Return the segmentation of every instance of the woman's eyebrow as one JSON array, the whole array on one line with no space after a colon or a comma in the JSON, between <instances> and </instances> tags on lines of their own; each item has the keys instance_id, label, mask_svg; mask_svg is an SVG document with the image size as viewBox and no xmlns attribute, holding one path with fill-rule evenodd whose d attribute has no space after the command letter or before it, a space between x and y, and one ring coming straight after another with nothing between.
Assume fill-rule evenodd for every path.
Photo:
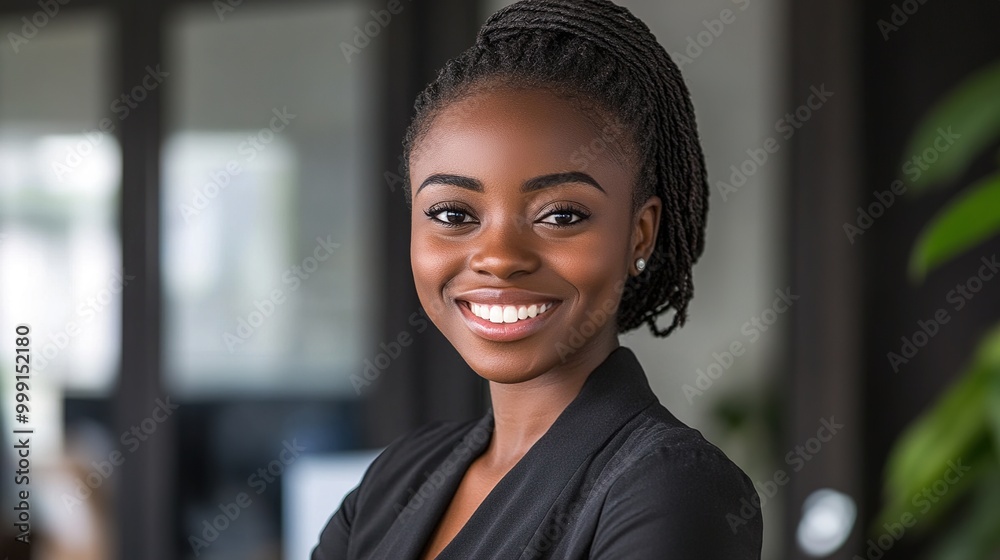
<instances>
[{"instance_id":1,"label":"woman's eyebrow","mask_svg":"<svg viewBox=\"0 0 1000 560\"><path fill-rule=\"evenodd\" d=\"M586 173L577 171L549 174L529 179L524 182L521 187L521 193L527 193L566 183L580 183L590 185L607 194L605 190L593 177ZM433 174L423 181L413 196L426 186L432 184L450 185L478 192L484 192L484 187L482 182L474 178L450 174Z\"/></svg>"}]
</instances>

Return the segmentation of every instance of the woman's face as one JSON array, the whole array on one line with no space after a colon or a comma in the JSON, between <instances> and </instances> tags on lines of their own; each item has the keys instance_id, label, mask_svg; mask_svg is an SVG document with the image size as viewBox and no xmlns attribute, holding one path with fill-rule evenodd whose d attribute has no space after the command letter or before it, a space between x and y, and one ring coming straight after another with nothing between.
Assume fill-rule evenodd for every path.
<instances>
[{"instance_id":1,"label":"woman's face","mask_svg":"<svg viewBox=\"0 0 1000 560\"><path fill-rule=\"evenodd\" d=\"M412 222L411 261L418 298L430 318L479 376L500 383L521 382L551 371L582 367L593 368L618 344L615 320L624 285L637 257L649 258L657 230L662 201L653 196L634 219L630 207L636 164L618 153L627 152L625 131L611 127L599 128L570 103L545 90L505 89L476 94L443 108L411 155Z\"/></svg>"}]
</instances>

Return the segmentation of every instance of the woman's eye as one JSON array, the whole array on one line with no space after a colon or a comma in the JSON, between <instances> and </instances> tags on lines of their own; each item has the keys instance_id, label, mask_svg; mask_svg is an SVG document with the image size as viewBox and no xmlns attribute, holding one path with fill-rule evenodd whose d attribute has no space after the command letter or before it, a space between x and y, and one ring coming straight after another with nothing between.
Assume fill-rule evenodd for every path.
<instances>
[{"instance_id":1,"label":"woman's eye","mask_svg":"<svg viewBox=\"0 0 1000 560\"><path fill-rule=\"evenodd\" d=\"M574 225L584 220L589 216L578 211L570 209L566 209L562 210L556 210L547 215L541 222L546 223L561 227Z\"/></svg>"},{"instance_id":2,"label":"woman's eye","mask_svg":"<svg viewBox=\"0 0 1000 560\"><path fill-rule=\"evenodd\" d=\"M424 213L433 220L447 227L456 227L472 223L473 221L465 219L470 217L469 213L459 208L440 208L427 211Z\"/></svg>"}]
</instances>

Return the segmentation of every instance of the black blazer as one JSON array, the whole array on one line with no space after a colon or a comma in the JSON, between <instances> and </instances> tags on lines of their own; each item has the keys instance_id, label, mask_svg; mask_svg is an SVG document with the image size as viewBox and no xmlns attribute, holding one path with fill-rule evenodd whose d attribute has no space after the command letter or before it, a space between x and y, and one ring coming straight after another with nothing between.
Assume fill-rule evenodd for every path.
<instances>
[{"instance_id":1,"label":"black blazer","mask_svg":"<svg viewBox=\"0 0 1000 560\"><path fill-rule=\"evenodd\" d=\"M638 560L681 559L758 560L761 552L762 526L758 496L748 476L719 449L672 415L656 398L633 351L620 345L589 375L580 392L545 433L491 491L458 534L438 556L438 560L500 560L555 559ZM493 429L492 408L480 419L463 422L432 422L392 442L370 465L358 486L347 495L322 532L311 560L415 560L430 538L470 463L485 450Z\"/></svg>"}]
</instances>

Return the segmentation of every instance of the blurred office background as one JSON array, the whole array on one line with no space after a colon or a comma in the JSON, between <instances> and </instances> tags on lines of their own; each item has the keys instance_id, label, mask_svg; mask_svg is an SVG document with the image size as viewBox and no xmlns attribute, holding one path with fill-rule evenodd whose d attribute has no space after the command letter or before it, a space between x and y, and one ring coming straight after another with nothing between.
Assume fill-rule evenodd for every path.
<instances>
[{"instance_id":1,"label":"blurred office background","mask_svg":"<svg viewBox=\"0 0 1000 560\"><path fill-rule=\"evenodd\" d=\"M402 136L416 95L445 60L469 46L485 17L509 2L494 0L407 1L384 25L370 11L386 10L387 1L0 1L0 323L3 534L13 526L14 325L30 324L35 365L31 385L33 519L37 558L252 559L305 558L324 523L379 448L427 420L477 418L489 403L484 385L421 313L409 268L409 216L397 178ZM902 367L886 360L945 303L948 293L1000 247L994 237L917 285L907 278L908 254L924 224L964 185L996 168L996 141L955 180L928 195L898 194L860 235L844 229L906 173L899 167L916 123L956 84L1000 59L1000 3L987 0L811 3L776 0L626 1L677 61L691 90L712 184L707 249L697 268L689 324L665 340L640 330L621 337L637 353L661 402L716 443L750 474L764 500L765 558L917 558L934 550L974 506L966 495L947 509L957 514L871 550L872 525L883 506L883 474L890 449L906 428L959 378L983 332L1000 318L1000 281L988 283ZM222 525L216 521L243 492L253 501ZM781 292L796 296L790 308L774 304ZM393 345L404 332L414 340L409 346ZM746 353L726 355L738 341Z\"/></svg>"}]
</instances>

